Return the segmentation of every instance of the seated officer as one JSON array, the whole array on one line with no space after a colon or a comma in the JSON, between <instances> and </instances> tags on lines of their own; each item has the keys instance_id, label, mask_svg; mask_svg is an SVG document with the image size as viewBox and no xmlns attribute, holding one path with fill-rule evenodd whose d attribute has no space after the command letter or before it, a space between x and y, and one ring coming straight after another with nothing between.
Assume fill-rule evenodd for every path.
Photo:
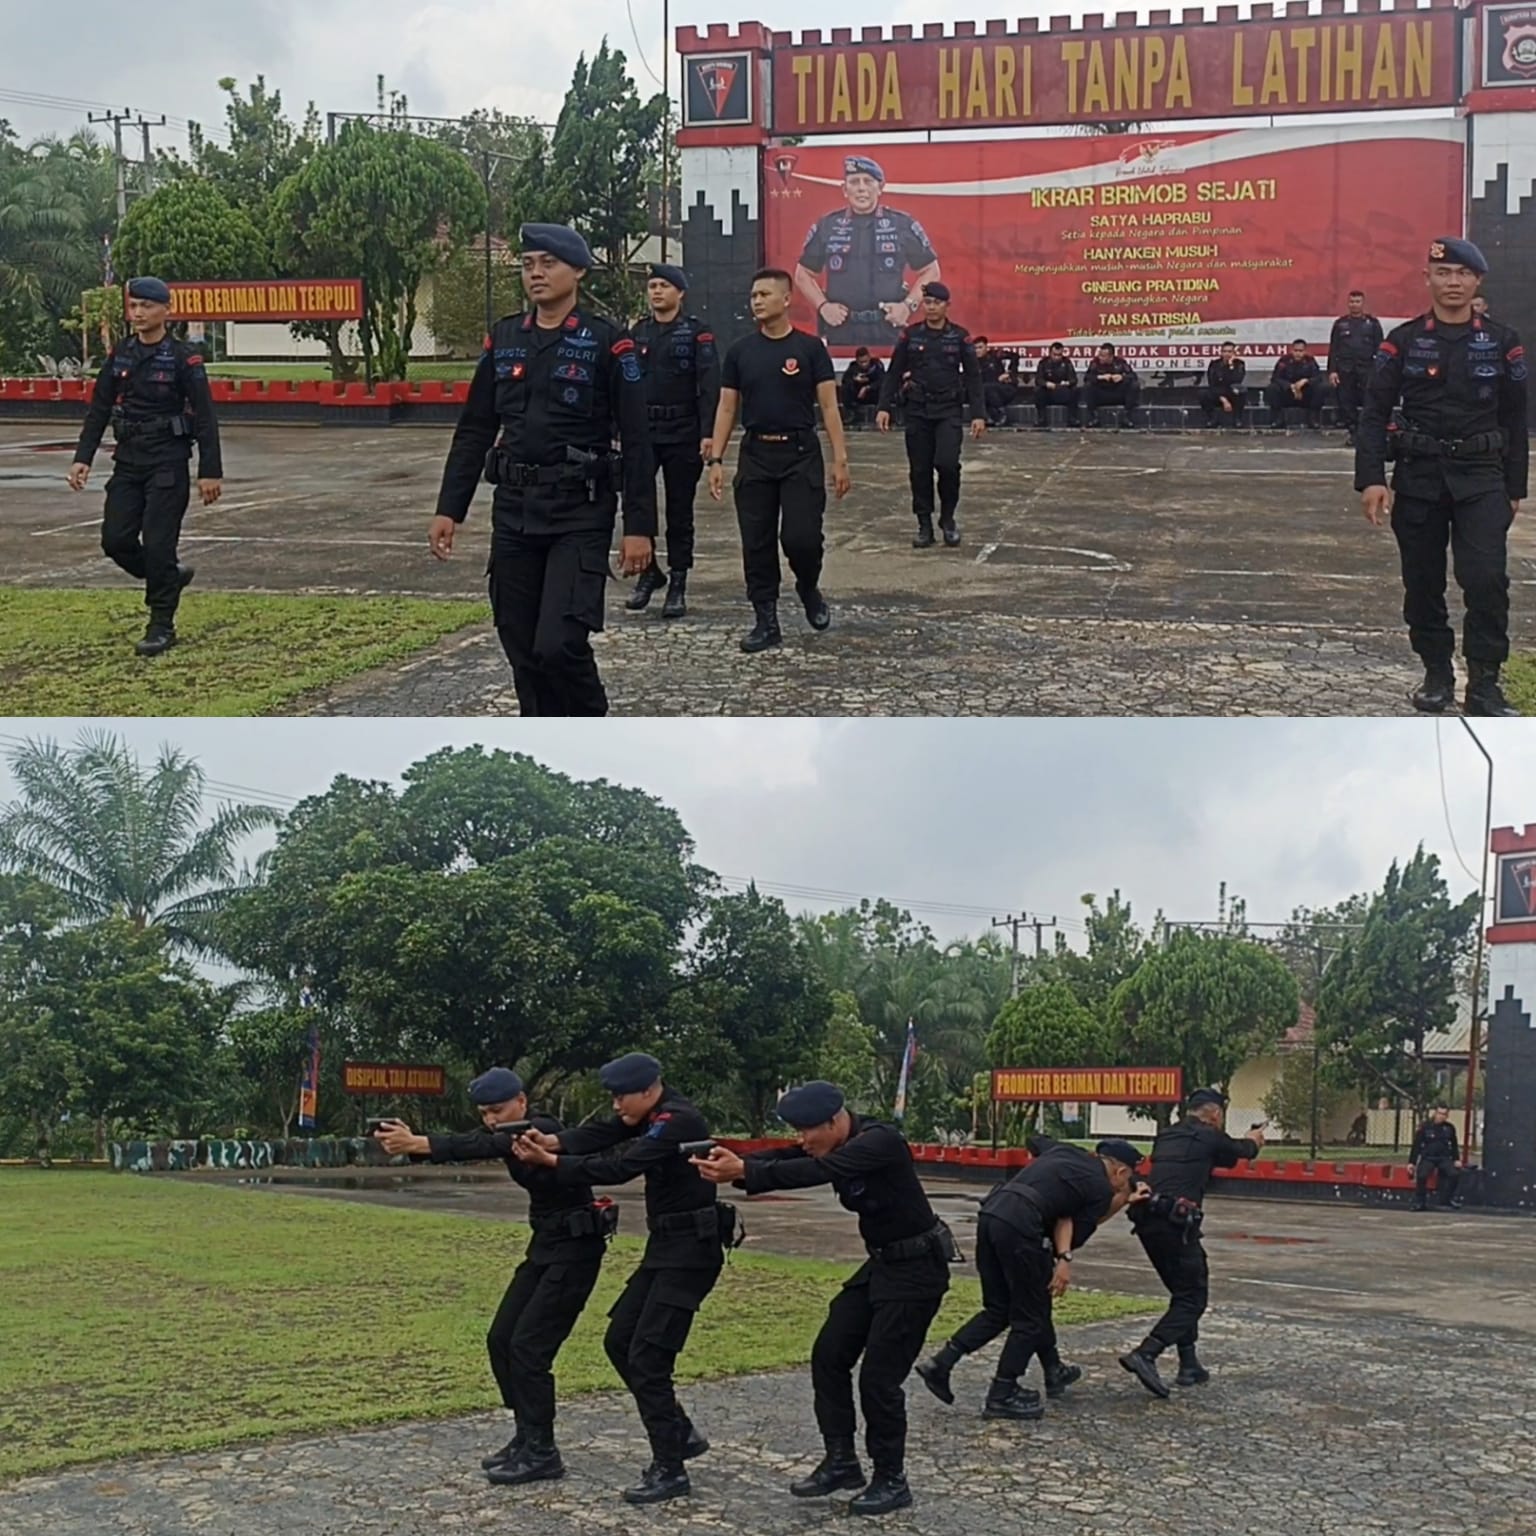
<instances>
[{"instance_id":1,"label":"seated officer","mask_svg":"<svg viewBox=\"0 0 1536 1536\"><path fill-rule=\"evenodd\" d=\"M1207 427L1214 427L1219 422L1240 427L1244 424L1247 400L1244 384L1246 369L1244 361L1238 357L1235 343L1224 343L1221 348L1219 357L1212 360L1207 369L1207 382L1198 399Z\"/></svg>"},{"instance_id":2,"label":"seated officer","mask_svg":"<svg viewBox=\"0 0 1536 1536\"><path fill-rule=\"evenodd\" d=\"M1459 1151L1455 1127L1450 1124L1448 1107L1438 1103L1432 1110L1431 1118L1418 1128L1410 1149L1409 1166L1415 1172L1416 1191L1413 1209L1419 1211L1427 1210L1427 1195L1430 1176L1435 1177L1438 1205L1442 1208L1461 1205L1456 1193L1459 1182L1457 1163Z\"/></svg>"},{"instance_id":3,"label":"seated officer","mask_svg":"<svg viewBox=\"0 0 1536 1536\"><path fill-rule=\"evenodd\" d=\"M845 371L840 384L841 405L849 413L859 406L877 408L885 367L881 361L873 358L868 347L861 346L857 350L853 363Z\"/></svg>"},{"instance_id":4,"label":"seated officer","mask_svg":"<svg viewBox=\"0 0 1536 1536\"><path fill-rule=\"evenodd\" d=\"M1096 413L1103 406L1118 406L1124 410L1126 424L1133 427L1140 425L1139 408L1139 380L1135 371L1128 362L1117 354L1114 344L1105 343L1100 345L1086 372L1084 391L1086 414L1084 426L1096 425Z\"/></svg>"},{"instance_id":5,"label":"seated officer","mask_svg":"<svg viewBox=\"0 0 1536 1536\"><path fill-rule=\"evenodd\" d=\"M1079 395L1078 380L1076 370L1062 343L1053 343L1049 348L1047 356L1042 359L1035 374L1034 397L1038 426L1045 427L1049 425L1049 407L1057 404L1066 408L1068 424L1075 424Z\"/></svg>"},{"instance_id":6,"label":"seated officer","mask_svg":"<svg viewBox=\"0 0 1536 1536\"><path fill-rule=\"evenodd\" d=\"M1284 430L1286 410L1299 407L1307 412L1307 428L1314 430L1320 429L1323 398L1323 383L1318 363L1310 353L1306 341L1299 338L1292 342L1288 355L1278 360L1264 396L1271 415L1271 426L1278 430Z\"/></svg>"}]
</instances>

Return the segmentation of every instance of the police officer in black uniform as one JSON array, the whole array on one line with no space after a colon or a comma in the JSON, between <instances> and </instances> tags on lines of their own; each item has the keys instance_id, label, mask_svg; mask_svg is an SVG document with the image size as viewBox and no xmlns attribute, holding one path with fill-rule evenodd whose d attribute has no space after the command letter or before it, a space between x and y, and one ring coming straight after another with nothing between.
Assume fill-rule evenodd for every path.
<instances>
[{"instance_id":1,"label":"police officer in black uniform","mask_svg":"<svg viewBox=\"0 0 1536 1536\"><path fill-rule=\"evenodd\" d=\"M691 1493L685 1462L710 1448L676 1398L673 1383L674 1364L689 1335L697 1310L713 1288L721 1271L725 1244L733 1244L735 1207L718 1203L715 1190L679 1147L709 1139L704 1117L691 1102L662 1083L660 1062L648 1055L633 1052L603 1066L598 1077L613 1099L614 1116L554 1134L531 1133L514 1144L518 1158L552 1167L563 1188L624 1183L644 1174L648 1238L641 1262L611 1310L603 1347L634 1398L651 1445L652 1459L639 1484L624 1491L623 1498L633 1504L652 1504Z\"/></svg>"},{"instance_id":2,"label":"police officer in black uniform","mask_svg":"<svg viewBox=\"0 0 1536 1536\"><path fill-rule=\"evenodd\" d=\"M1272 430L1285 430L1287 410L1298 408L1306 411L1308 430L1320 430L1323 401L1321 372L1316 358L1312 356L1304 339L1298 338L1291 343L1288 353L1276 361L1265 394Z\"/></svg>"},{"instance_id":3,"label":"police officer in black uniform","mask_svg":"<svg viewBox=\"0 0 1536 1536\"><path fill-rule=\"evenodd\" d=\"M1099 346L1094 357L1087 365L1084 378L1084 426L1098 426L1097 412L1105 406L1120 407L1124 412L1126 425L1133 427L1139 426L1140 380L1135 370L1127 360L1119 355L1114 344L1106 342Z\"/></svg>"},{"instance_id":4,"label":"police officer in black uniform","mask_svg":"<svg viewBox=\"0 0 1536 1536\"><path fill-rule=\"evenodd\" d=\"M1119 1360L1154 1396L1169 1397L1169 1389L1158 1373L1156 1357L1170 1345L1178 1349L1179 1367L1176 1384L1182 1387L1200 1385L1209 1378L1196 1353L1199 1323L1209 1301L1208 1260L1201 1241L1203 1202L1214 1168L1233 1168L1241 1160L1257 1158L1265 1142L1261 1128L1253 1128L1247 1138L1233 1139L1224 1130L1227 1098L1216 1088L1201 1088L1188 1097L1183 1120L1157 1134L1152 1148L1149 1178L1153 1193L1150 1199L1131 1207L1131 1218L1139 1241L1171 1297L1170 1305L1141 1344Z\"/></svg>"},{"instance_id":5,"label":"police officer in black uniform","mask_svg":"<svg viewBox=\"0 0 1536 1536\"><path fill-rule=\"evenodd\" d=\"M1198 398L1207 428L1216 426L1219 420L1236 427L1244 425L1247 402L1245 382L1246 364L1238 355L1235 343L1222 343L1219 356L1211 361L1207 368L1206 385Z\"/></svg>"},{"instance_id":6,"label":"police officer in black uniform","mask_svg":"<svg viewBox=\"0 0 1536 1536\"><path fill-rule=\"evenodd\" d=\"M589 1185L558 1182L551 1170L518 1160L513 1151L514 1133L500 1127L522 1124L552 1136L563 1128L555 1117L530 1111L522 1078L507 1068L494 1068L470 1082L469 1093L485 1129L450 1135L415 1136L403 1121L388 1122L375 1134L386 1153L425 1157L433 1163L503 1160L512 1178L528 1192L532 1240L507 1289L486 1337L490 1364L505 1406L515 1419L513 1439L481 1461L492 1483L514 1485L562 1477L565 1469L554 1439L556 1403L552 1364L579 1317L598 1279L607 1239L617 1227L617 1207L610 1202L594 1203Z\"/></svg>"},{"instance_id":7,"label":"police officer in black uniform","mask_svg":"<svg viewBox=\"0 0 1536 1536\"><path fill-rule=\"evenodd\" d=\"M622 479L624 527L621 549L621 573L635 576L653 564L656 523L654 458L647 423L645 387L635 343L619 326L579 305L578 281L595 261L585 240L572 228L526 223L521 230L523 284L535 308L499 321L488 339L450 448L428 544L436 558L447 559L482 475L496 487L488 574L493 623L509 660L522 715L602 716L608 705L590 643L590 634L603 630L610 547ZM623 444L621 460L611 450L616 434Z\"/></svg>"},{"instance_id":8,"label":"police officer in black uniform","mask_svg":"<svg viewBox=\"0 0 1536 1536\"><path fill-rule=\"evenodd\" d=\"M175 339L168 330L172 293L158 278L142 277L128 283L128 314L134 337L113 347L101 368L67 481L74 491L82 490L109 420L117 443L112 474L107 484L102 536L102 551L132 577L143 581L149 617L145 637L135 645L139 656L159 656L176 642L174 622L182 591L193 580L193 568L178 565L178 541L190 498L189 461L194 440L199 452L198 489L203 505L212 505L221 496L223 471L217 422L200 347Z\"/></svg>"},{"instance_id":9,"label":"police officer in black uniform","mask_svg":"<svg viewBox=\"0 0 1536 1536\"><path fill-rule=\"evenodd\" d=\"M1378 319L1366 312L1364 292L1353 289L1348 296L1346 314L1336 319L1331 330L1328 351L1328 382L1335 391L1338 415L1347 432L1346 446L1354 446L1365 391L1376 353L1383 339L1383 329Z\"/></svg>"},{"instance_id":10,"label":"police officer in black uniform","mask_svg":"<svg viewBox=\"0 0 1536 1536\"><path fill-rule=\"evenodd\" d=\"M842 1206L855 1212L869 1257L839 1291L813 1346L811 1366L816 1418L826 1447L825 1458L808 1477L790 1486L796 1497L823 1496L842 1489L863 1489L849 1504L854 1515L884 1515L914 1502L904 1473L907 1420L903 1386L949 1285L948 1263L959 1257L951 1234L935 1214L921 1185L908 1143L895 1126L850 1112L840 1088L819 1080L788 1091L777 1103L777 1115L798 1132L800 1145L742 1158L717 1146L700 1169L713 1182L739 1181L749 1194L832 1184ZM852 1375L856 1364L873 1474L867 1485L856 1454Z\"/></svg>"},{"instance_id":11,"label":"police officer in black uniform","mask_svg":"<svg viewBox=\"0 0 1536 1536\"><path fill-rule=\"evenodd\" d=\"M962 540L954 517L960 493L960 463L964 413L968 413L972 439L980 439L987 427L981 378L975 350L966 330L948 320L949 288L941 282L930 282L923 287L924 321L907 328L898 339L883 386L875 424L883 433L890 430L891 413L899 391L902 401L913 510L919 525L913 548L933 546L934 481L937 474L940 529L946 546L957 547Z\"/></svg>"},{"instance_id":12,"label":"police officer in black uniform","mask_svg":"<svg viewBox=\"0 0 1536 1536\"><path fill-rule=\"evenodd\" d=\"M1462 643L1468 672L1463 707L1469 715L1504 716L1516 714L1503 696L1498 673L1509 652L1507 534L1528 488L1527 365L1524 349L1512 328L1472 313L1472 300L1489 263L1471 241L1446 238L1431 243L1426 274L1432 308L1391 332L1378 351L1360 421L1354 477L1367 520L1379 527L1389 516L1399 546L1410 642L1425 667L1425 683L1410 696L1415 709L1438 714L1455 703L1454 638L1445 599L1447 542L1467 608ZM1401 402L1401 429L1393 432L1397 463L1390 493L1385 482L1390 425Z\"/></svg>"},{"instance_id":13,"label":"police officer in black uniform","mask_svg":"<svg viewBox=\"0 0 1536 1536\"><path fill-rule=\"evenodd\" d=\"M1079 390L1077 372L1063 344L1055 343L1050 345L1046 356L1039 361L1035 376L1035 404L1037 424L1041 427L1049 427L1049 408L1056 404L1066 409L1068 425L1077 423Z\"/></svg>"},{"instance_id":14,"label":"police officer in black uniform","mask_svg":"<svg viewBox=\"0 0 1536 1536\"><path fill-rule=\"evenodd\" d=\"M1439 1204L1443 1208L1461 1204L1455 1194L1460 1180L1458 1168L1459 1150L1455 1127L1449 1123L1449 1109L1443 1104L1434 1106L1430 1119L1417 1130L1410 1149L1409 1164L1415 1174L1416 1192L1413 1210L1426 1211L1428 1185L1431 1174L1435 1176Z\"/></svg>"},{"instance_id":15,"label":"police officer in black uniform","mask_svg":"<svg viewBox=\"0 0 1536 1536\"><path fill-rule=\"evenodd\" d=\"M662 617L672 619L685 616L687 574L694 564L694 499L708 452L719 396L719 364L713 335L697 317L681 313L688 275L676 265L651 264L647 293L652 315L631 328L646 382L650 436L665 488L666 512L667 578L655 561L643 572L626 606L629 611L645 610L657 590L668 587Z\"/></svg>"},{"instance_id":16,"label":"police officer in black uniform","mask_svg":"<svg viewBox=\"0 0 1536 1536\"><path fill-rule=\"evenodd\" d=\"M1032 1161L983 1200L978 1217L976 1264L982 1287L982 1310L961 1326L934 1356L916 1367L921 1378L939 1400L954 1403L950 1374L963 1357L984 1348L1006 1330L1008 1334L983 1409L983 1417L1033 1421L1044 1414L1039 1394L1020 1385L1033 1357L1040 1354L1048 1392L1057 1396L1081 1372L1063 1365L1056 1354L1051 1302L1070 1285L1074 1254L1100 1225L1133 1197L1135 1170L1143 1156L1132 1144L1119 1138L1100 1141L1094 1152L1039 1136L1031 1140Z\"/></svg>"},{"instance_id":17,"label":"police officer in black uniform","mask_svg":"<svg viewBox=\"0 0 1536 1536\"><path fill-rule=\"evenodd\" d=\"M844 163L845 207L822 217L810 230L794 274L795 289L816 313L819 333L832 345L888 346L919 309L923 284L939 278L939 260L924 229L912 215L882 203L885 174L878 162L866 156L848 155ZM814 274L826 272L824 289ZM909 286L905 274L909 269L915 274Z\"/></svg>"}]
</instances>

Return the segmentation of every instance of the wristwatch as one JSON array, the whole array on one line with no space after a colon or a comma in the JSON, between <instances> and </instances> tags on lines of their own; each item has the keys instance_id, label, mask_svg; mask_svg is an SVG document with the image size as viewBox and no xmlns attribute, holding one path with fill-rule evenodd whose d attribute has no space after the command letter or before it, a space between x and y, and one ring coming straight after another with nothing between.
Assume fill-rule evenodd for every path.
<instances>
[{"instance_id":1,"label":"wristwatch","mask_svg":"<svg viewBox=\"0 0 1536 1536\"><path fill-rule=\"evenodd\" d=\"M1053 1256L1057 1262L1071 1263L1073 1256L1070 1251L1065 1253L1055 1253Z\"/></svg>"},{"instance_id":2,"label":"wristwatch","mask_svg":"<svg viewBox=\"0 0 1536 1536\"><path fill-rule=\"evenodd\" d=\"M705 460L706 467L722 466L724 462L723 458L719 457L710 457Z\"/></svg>"}]
</instances>

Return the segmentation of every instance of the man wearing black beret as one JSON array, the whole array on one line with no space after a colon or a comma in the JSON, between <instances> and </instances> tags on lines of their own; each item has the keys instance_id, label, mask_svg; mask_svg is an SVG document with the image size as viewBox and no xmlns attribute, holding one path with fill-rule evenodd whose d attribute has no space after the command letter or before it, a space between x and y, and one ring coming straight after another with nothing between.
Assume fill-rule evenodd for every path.
<instances>
[{"instance_id":1,"label":"man wearing black beret","mask_svg":"<svg viewBox=\"0 0 1536 1536\"><path fill-rule=\"evenodd\" d=\"M913 1503L905 1472L907 1420L903 1385L948 1288L953 1239L933 1211L920 1182L908 1144L896 1126L849 1112L839 1087L819 1080L788 1091L778 1102L777 1114L798 1133L799 1145L742 1158L717 1146L699 1168L714 1183L739 1182L748 1194L832 1184L843 1207L856 1212L869 1259L843 1284L813 1345L811 1367L816 1417L827 1452L810 1476L790 1486L796 1497L823 1496L842 1489L862 1489L849 1505L856 1515L884 1515ZM856 1452L852 1375L856 1364L873 1476L867 1485Z\"/></svg>"},{"instance_id":2,"label":"man wearing black beret","mask_svg":"<svg viewBox=\"0 0 1536 1536\"><path fill-rule=\"evenodd\" d=\"M514 1152L515 1134L505 1126L524 1126L554 1136L563 1128L554 1116L529 1112L527 1091L517 1072L499 1066L472 1080L468 1090L484 1129L450 1135L416 1135L401 1121L387 1122L375 1135L385 1152L426 1158L433 1163L503 1160L511 1177L528 1192L531 1242L506 1291L486 1336L491 1368L516 1432L506 1445L481 1460L491 1483L512 1485L559 1478L566 1470L554 1440L556 1401L552 1364L580 1315L597 1280L608 1237L616 1227L616 1207L594 1204L590 1185L558 1182L548 1169L518 1160Z\"/></svg>"},{"instance_id":3,"label":"man wearing black beret","mask_svg":"<svg viewBox=\"0 0 1536 1536\"><path fill-rule=\"evenodd\" d=\"M708 1141L708 1130L702 1115L691 1102L663 1083L659 1061L644 1053L631 1053L603 1066L598 1078L612 1098L614 1115L555 1134L532 1132L515 1143L518 1158L552 1168L561 1186L618 1185L644 1175L648 1238L642 1259L610 1313L603 1347L634 1398L649 1439L653 1458L639 1484L624 1491L623 1498L633 1504L652 1504L691 1493L685 1462L710 1448L676 1398L673 1381L676 1358L686 1342L698 1309L714 1286L724 1263L724 1245L733 1240L735 1207L717 1203L716 1192L681 1149L684 1144Z\"/></svg>"},{"instance_id":4,"label":"man wearing black beret","mask_svg":"<svg viewBox=\"0 0 1536 1536\"><path fill-rule=\"evenodd\" d=\"M1160 1132L1153 1143L1149 1175L1152 1198L1133 1207L1131 1217L1138 1238L1171 1297L1170 1305L1142 1343L1119 1360L1153 1395L1166 1398L1170 1391L1159 1375L1156 1359L1167 1346L1177 1347L1180 1367L1175 1384L1183 1387L1200 1385L1209 1379L1196 1354L1199 1322L1209 1302L1209 1267L1200 1237L1204 1199L1214 1168L1230 1168L1258 1156L1266 1141L1261 1127L1253 1127L1246 1138L1234 1139L1224 1131L1227 1098L1218 1088L1202 1088L1189 1095L1182 1120Z\"/></svg>"},{"instance_id":5,"label":"man wearing black beret","mask_svg":"<svg viewBox=\"0 0 1536 1536\"><path fill-rule=\"evenodd\" d=\"M107 484L102 533L102 551L132 577L144 583L148 622L144 638L135 647L140 656L157 656L176 643L175 616L194 569L178 564L178 544L190 497L189 461L194 440L199 453L198 490L203 505L212 505L221 497L223 472L218 427L200 345L179 341L169 331L172 297L169 287L158 278L140 277L127 286L128 319L135 336L111 348L95 382L91 402L67 478L71 490L84 490L94 456L110 420L116 443L112 474Z\"/></svg>"},{"instance_id":6,"label":"man wearing black beret","mask_svg":"<svg viewBox=\"0 0 1536 1536\"><path fill-rule=\"evenodd\" d=\"M525 716L602 716L609 707L589 638L603 629L611 544L622 489L621 573L636 576L653 562L656 525L655 466L646 413L645 388L634 340L623 329L580 303L579 282L595 261L585 239L572 228L526 223L521 230L522 282L534 308L499 320L488 338L452 441L427 542L435 558L447 560L482 476L495 487L488 580L493 622L511 668L521 714ZM611 451L616 429L621 454Z\"/></svg>"},{"instance_id":7,"label":"man wearing black beret","mask_svg":"<svg viewBox=\"0 0 1536 1536\"><path fill-rule=\"evenodd\" d=\"M1444 237L1431 243L1425 273L1431 308L1390 333L1377 351L1357 434L1355 480L1367 521L1378 527L1389 520L1399 548L1409 642L1425 668L1424 683L1409 696L1414 709L1438 714L1455 705L1455 636L1446 602L1447 546L1464 600L1463 652L1467 676L1462 709L1471 716L1517 715L1503 694L1499 672L1509 653L1508 531L1528 490L1527 359L1516 331L1472 309L1489 262L1471 241ZM1390 438L1396 445L1396 466L1390 491L1386 483L1389 426L1400 403L1403 426Z\"/></svg>"}]
</instances>

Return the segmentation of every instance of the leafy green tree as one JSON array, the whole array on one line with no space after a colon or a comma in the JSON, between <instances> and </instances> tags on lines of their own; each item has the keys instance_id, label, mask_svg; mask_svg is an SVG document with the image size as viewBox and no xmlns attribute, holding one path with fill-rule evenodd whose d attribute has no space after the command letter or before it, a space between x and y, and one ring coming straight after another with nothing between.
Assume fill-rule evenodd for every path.
<instances>
[{"instance_id":1,"label":"leafy green tree","mask_svg":"<svg viewBox=\"0 0 1536 1536\"><path fill-rule=\"evenodd\" d=\"M1311 1134L1314 1086L1313 1058L1310 1050L1290 1050L1282 1054L1278 1073L1262 1101L1263 1113L1289 1137L1304 1138ZM1324 1076L1319 1076L1316 1086L1319 1126L1325 1126L1343 1103L1345 1094L1338 1085Z\"/></svg>"},{"instance_id":2,"label":"leafy green tree","mask_svg":"<svg viewBox=\"0 0 1536 1536\"><path fill-rule=\"evenodd\" d=\"M1107 1037L1103 1020L1082 1005L1066 982L1056 981L1025 988L1001 1008L986 1041L988 1057L994 1067L1057 1067L1106 1064Z\"/></svg>"},{"instance_id":3,"label":"leafy green tree","mask_svg":"<svg viewBox=\"0 0 1536 1536\"><path fill-rule=\"evenodd\" d=\"M231 205L214 184L193 177L170 183L132 205L122 225L114 251L115 264L125 273L152 273L168 281L252 280L267 277L272 271L268 242L247 213Z\"/></svg>"},{"instance_id":4,"label":"leafy green tree","mask_svg":"<svg viewBox=\"0 0 1536 1536\"><path fill-rule=\"evenodd\" d=\"M225 1058L232 1071L239 1095L229 1107L242 1112L260 1125L280 1125L282 1137L287 1138L298 1109L298 1090L308 1048L309 1012L296 1006L275 1005L234 1014L228 1025Z\"/></svg>"},{"instance_id":5,"label":"leafy green tree","mask_svg":"<svg viewBox=\"0 0 1536 1536\"><path fill-rule=\"evenodd\" d=\"M820 1045L817 1049L812 1072L817 1079L834 1083L843 1089L849 1104L855 1109L867 1111L875 1107L876 1079L875 1033L859 1018L857 998L849 992L841 991L831 994L832 1011Z\"/></svg>"},{"instance_id":6,"label":"leafy green tree","mask_svg":"<svg viewBox=\"0 0 1536 1536\"><path fill-rule=\"evenodd\" d=\"M1080 899L1087 909L1085 950L1072 950L1063 935L1058 934L1055 950L1031 968L1043 979L1064 981L1081 1004L1092 1012L1103 1013L1114 990L1133 975L1156 947L1134 919L1131 905L1115 890L1101 909L1096 896L1088 893Z\"/></svg>"},{"instance_id":7,"label":"leafy green tree","mask_svg":"<svg viewBox=\"0 0 1536 1536\"><path fill-rule=\"evenodd\" d=\"M260 806L224 803L209 817L203 813L207 779L200 765L172 747L163 747L153 767L146 769L121 738L91 729L69 750L52 741L29 742L8 752L9 765L21 794L0 808L0 869L28 875L60 893L71 921L88 923L119 916L136 929L157 928L173 946L206 953L212 946L211 922L246 881L237 854L244 839L278 821L278 813Z\"/></svg>"},{"instance_id":8,"label":"leafy green tree","mask_svg":"<svg viewBox=\"0 0 1536 1536\"><path fill-rule=\"evenodd\" d=\"M215 186L231 206L246 213L258 228L265 228L271 196L285 180L301 171L323 141L321 119L313 101L309 103L302 123L296 126L284 111L281 91L268 89L264 75L258 75L243 96L234 77L223 77L218 83L226 98L223 140L210 138L199 123L189 125L190 171Z\"/></svg>"},{"instance_id":9,"label":"leafy green tree","mask_svg":"<svg viewBox=\"0 0 1536 1536\"><path fill-rule=\"evenodd\" d=\"M483 246L479 251L469 248L455 252L434 275L429 317L432 333L437 340L459 354L478 354L484 340L486 312ZM498 253L492 257L492 310L497 317L519 312L523 306L523 293L519 268Z\"/></svg>"}]
</instances>

